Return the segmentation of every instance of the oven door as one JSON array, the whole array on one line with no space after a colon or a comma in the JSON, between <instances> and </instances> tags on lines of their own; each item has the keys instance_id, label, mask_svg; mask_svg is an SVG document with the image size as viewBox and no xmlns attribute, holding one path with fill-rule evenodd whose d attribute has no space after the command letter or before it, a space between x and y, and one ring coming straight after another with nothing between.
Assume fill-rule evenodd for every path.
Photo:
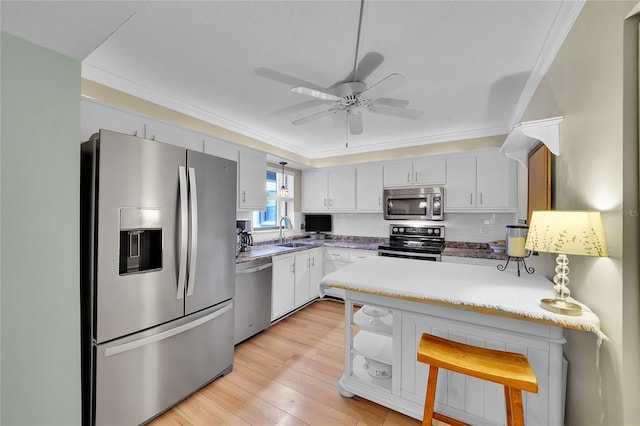
<instances>
[{"instance_id":1,"label":"oven door","mask_svg":"<svg viewBox=\"0 0 640 426\"><path fill-rule=\"evenodd\" d=\"M418 250L396 249L388 247L382 248L382 247L378 249L378 256L394 257L420 260L433 261L437 262L441 261L441 254L437 253L432 253Z\"/></svg>"}]
</instances>

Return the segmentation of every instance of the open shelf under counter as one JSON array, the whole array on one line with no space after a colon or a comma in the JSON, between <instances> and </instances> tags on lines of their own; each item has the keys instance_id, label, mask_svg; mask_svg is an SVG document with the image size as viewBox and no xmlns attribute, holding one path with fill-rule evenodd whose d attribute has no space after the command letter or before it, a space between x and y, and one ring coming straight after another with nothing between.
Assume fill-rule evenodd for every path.
<instances>
[{"instance_id":1,"label":"open shelf under counter","mask_svg":"<svg viewBox=\"0 0 640 426\"><path fill-rule=\"evenodd\" d=\"M353 317L353 322L362 330L366 330L372 332L392 336L393 316L392 312L385 308L366 305L361 307Z\"/></svg>"},{"instance_id":2,"label":"open shelf under counter","mask_svg":"<svg viewBox=\"0 0 640 426\"><path fill-rule=\"evenodd\" d=\"M393 341L391 337L373 333L361 329L355 336L353 340L353 348L356 353L378 362L390 365L393 363Z\"/></svg>"}]
</instances>

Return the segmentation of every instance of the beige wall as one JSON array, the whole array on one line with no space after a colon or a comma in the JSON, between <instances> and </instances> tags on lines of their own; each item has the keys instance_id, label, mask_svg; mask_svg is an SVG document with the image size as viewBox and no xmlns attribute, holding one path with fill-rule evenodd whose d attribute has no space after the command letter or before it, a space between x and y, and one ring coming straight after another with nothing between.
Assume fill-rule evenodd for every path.
<instances>
[{"instance_id":1,"label":"beige wall","mask_svg":"<svg viewBox=\"0 0 640 426\"><path fill-rule=\"evenodd\" d=\"M604 329L612 341L604 343L598 352L595 336L578 332L567 332L565 350L569 363L566 416L566 425L602 425L637 424L640 417L638 398L638 333L625 332L630 327L637 331L638 323L626 324L626 318L638 317L638 299L624 305L626 289L637 288L637 239L637 217L625 216L624 211L630 205L637 206L638 180L637 140L623 142L623 25L625 17L637 2L607 1L588 1L524 114L522 121L547 118L561 114L564 118L560 127L560 155L555 159L554 202L556 210L591 209L602 211L610 258L571 257L571 283L572 295L587 304L601 319ZM636 348L635 353L624 353L625 344ZM622 160L630 152L626 162ZM631 311L624 314L623 308Z\"/></svg>"}]
</instances>

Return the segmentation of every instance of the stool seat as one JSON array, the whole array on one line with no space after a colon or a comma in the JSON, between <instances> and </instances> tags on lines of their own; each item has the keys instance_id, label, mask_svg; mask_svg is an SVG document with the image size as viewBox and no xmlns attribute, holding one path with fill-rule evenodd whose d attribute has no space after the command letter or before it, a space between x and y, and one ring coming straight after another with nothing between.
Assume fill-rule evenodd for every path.
<instances>
[{"instance_id":1,"label":"stool seat","mask_svg":"<svg viewBox=\"0 0 640 426\"><path fill-rule=\"evenodd\" d=\"M434 417L435 394L438 370L440 368L504 385L508 425L524 425L524 418L521 390L533 393L538 393L538 385L536 377L530 365L526 356L517 353L488 349L456 342L426 333L422 335L418 350L417 361L430 365L423 424L431 426L431 422ZM436 413L435 418L443 417Z\"/></svg>"}]
</instances>

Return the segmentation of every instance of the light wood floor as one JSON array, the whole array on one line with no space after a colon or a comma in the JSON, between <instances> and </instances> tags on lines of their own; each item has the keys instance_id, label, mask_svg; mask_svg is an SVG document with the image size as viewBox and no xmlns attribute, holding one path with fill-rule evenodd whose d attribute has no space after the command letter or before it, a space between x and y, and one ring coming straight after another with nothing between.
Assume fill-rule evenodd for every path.
<instances>
[{"instance_id":1,"label":"light wood floor","mask_svg":"<svg viewBox=\"0 0 640 426\"><path fill-rule=\"evenodd\" d=\"M341 397L337 390L337 382L343 372L344 360L344 303L321 299L250 339L236 346L233 371L212 383L151 422L152 426L183 425L307 425L420 425L419 421L358 397L351 399Z\"/></svg>"}]
</instances>

